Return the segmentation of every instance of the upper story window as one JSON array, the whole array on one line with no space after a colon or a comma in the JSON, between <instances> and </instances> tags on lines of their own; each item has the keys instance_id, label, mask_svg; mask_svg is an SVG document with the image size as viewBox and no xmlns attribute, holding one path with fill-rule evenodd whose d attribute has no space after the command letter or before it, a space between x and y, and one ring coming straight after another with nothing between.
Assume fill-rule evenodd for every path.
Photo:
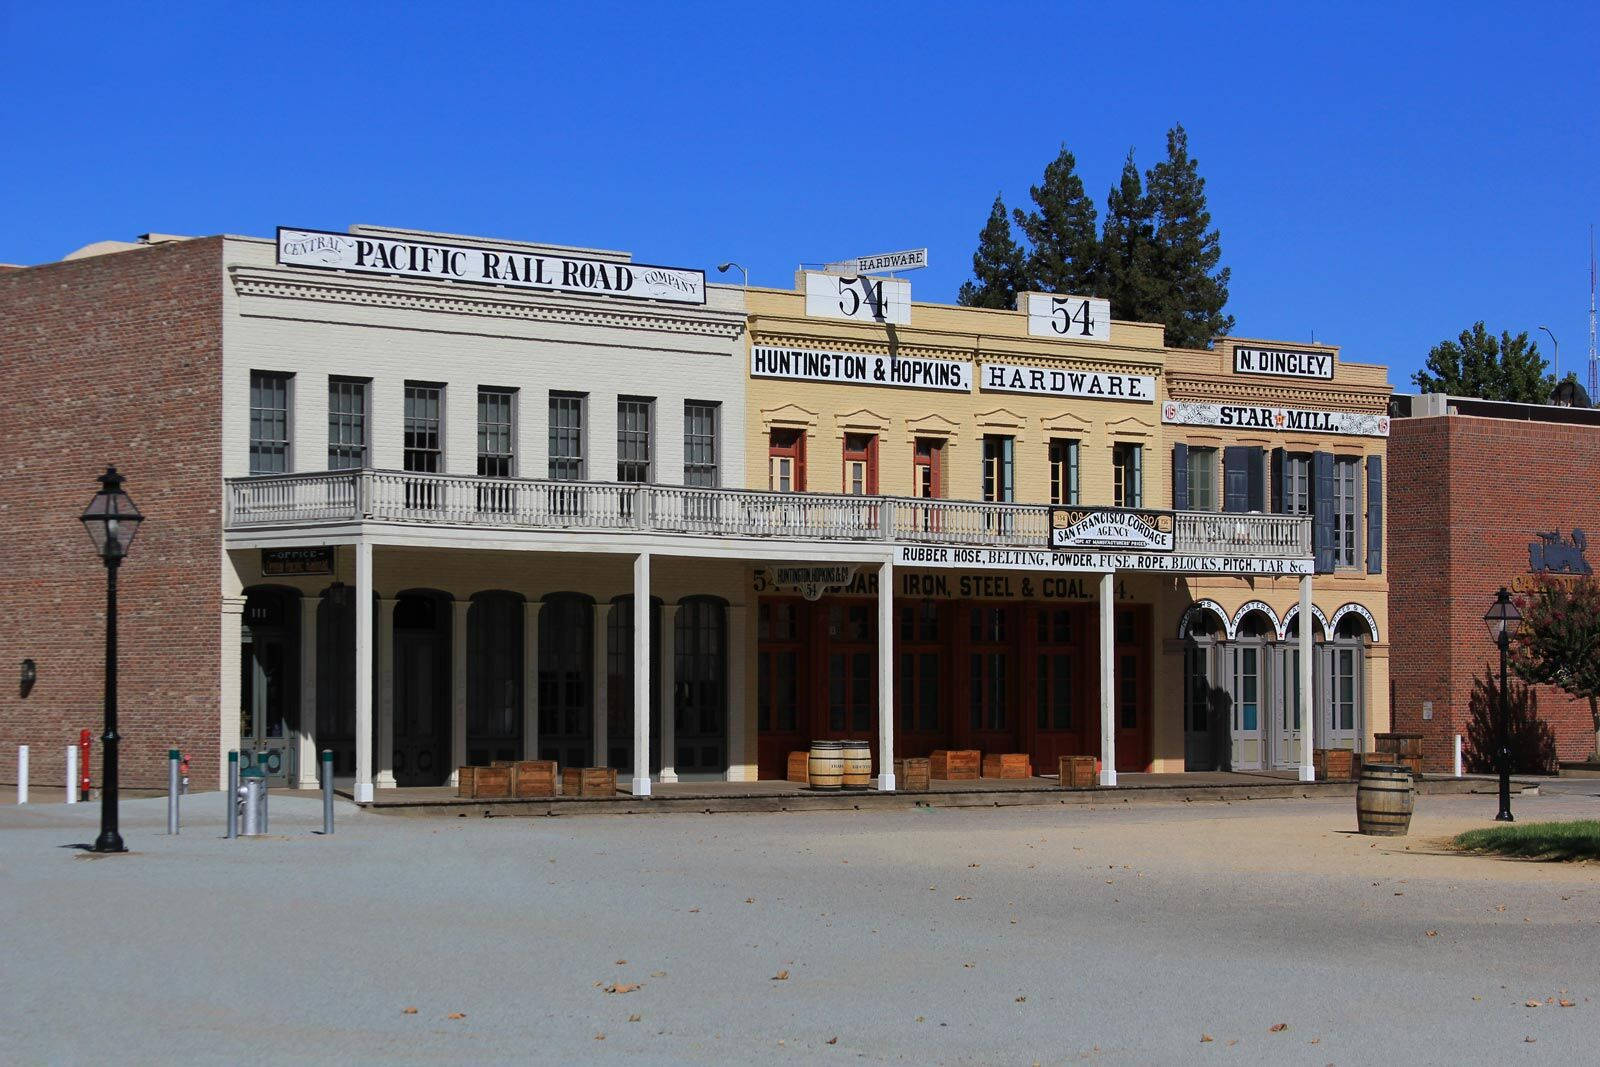
<instances>
[{"instance_id":1,"label":"upper story window","mask_svg":"<svg viewBox=\"0 0 1600 1067\"><path fill-rule=\"evenodd\" d=\"M338 377L329 377L328 430L328 466L330 470L368 467L368 420L370 380Z\"/></svg>"},{"instance_id":2,"label":"upper story window","mask_svg":"<svg viewBox=\"0 0 1600 1067\"><path fill-rule=\"evenodd\" d=\"M290 395L292 375L274 372L252 371L250 378L250 411L249 474L285 473L290 469Z\"/></svg>"},{"instance_id":3,"label":"upper story window","mask_svg":"<svg viewBox=\"0 0 1600 1067\"><path fill-rule=\"evenodd\" d=\"M652 480L652 457L653 399L636 397L620 397L617 406L617 478L618 482L645 483Z\"/></svg>"},{"instance_id":4,"label":"upper story window","mask_svg":"<svg viewBox=\"0 0 1600 1067\"><path fill-rule=\"evenodd\" d=\"M936 438L917 438L914 443L913 458L913 495L924 498L937 498L943 496L943 463L944 441Z\"/></svg>"},{"instance_id":5,"label":"upper story window","mask_svg":"<svg viewBox=\"0 0 1600 1067\"><path fill-rule=\"evenodd\" d=\"M983 500L993 502L1010 502L1014 500L1014 438L1006 435L984 435L983 440Z\"/></svg>"},{"instance_id":6,"label":"upper story window","mask_svg":"<svg viewBox=\"0 0 1600 1067\"><path fill-rule=\"evenodd\" d=\"M478 475L493 477L512 477L515 473L515 438L514 425L515 389L478 387Z\"/></svg>"},{"instance_id":7,"label":"upper story window","mask_svg":"<svg viewBox=\"0 0 1600 1067\"><path fill-rule=\"evenodd\" d=\"M407 381L404 387L403 433L404 437L403 467L408 471L438 473L442 471L442 407L443 387L436 384Z\"/></svg>"},{"instance_id":8,"label":"upper story window","mask_svg":"<svg viewBox=\"0 0 1600 1067\"><path fill-rule=\"evenodd\" d=\"M1361 459L1357 457L1336 456L1334 462L1334 562L1336 567L1353 568L1359 565L1358 528L1361 519L1359 479L1361 475Z\"/></svg>"},{"instance_id":9,"label":"upper story window","mask_svg":"<svg viewBox=\"0 0 1600 1067\"><path fill-rule=\"evenodd\" d=\"M582 480L585 475L584 452L584 411L587 397L583 394L551 392L549 396L548 432L549 436L548 461L548 477L557 480Z\"/></svg>"},{"instance_id":10,"label":"upper story window","mask_svg":"<svg viewBox=\"0 0 1600 1067\"><path fill-rule=\"evenodd\" d=\"M698 488L716 488L719 484L718 436L720 409L719 403L689 400L684 403L684 485Z\"/></svg>"},{"instance_id":11,"label":"upper story window","mask_svg":"<svg viewBox=\"0 0 1600 1067\"><path fill-rule=\"evenodd\" d=\"M1281 489L1282 513L1306 515L1311 513L1311 455L1306 453L1292 453L1285 456L1281 472L1283 483Z\"/></svg>"},{"instance_id":12,"label":"upper story window","mask_svg":"<svg viewBox=\"0 0 1600 1067\"><path fill-rule=\"evenodd\" d=\"M875 495L877 491L877 450L878 440L875 435L861 434L845 434L843 450L843 482L844 492L851 495Z\"/></svg>"},{"instance_id":13,"label":"upper story window","mask_svg":"<svg viewBox=\"0 0 1600 1067\"><path fill-rule=\"evenodd\" d=\"M1217 461L1217 450L1212 447L1189 447L1187 460L1189 495L1189 509L1197 511L1219 511L1219 504L1216 481Z\"/></svg>"},{"instance_id":14,"label":"upper story window","mask_svg":"<svg viewBox=\"0 0 1600 1067\"><path fill-rule=\"evenodd\" d=\"M769 489L782 492L803 492L805 488L805 436L803 431L798 429L772 429L769 435Z\"/></svg>"},{"instance_id":15,"label":"upper story window","mask_svg":"<svg viewBox=\"0 0 1600 1067\"><path fill-rule=\"evenodd\" d=\"M1056 505L1075 505L1080 503L1080 443L1077 439L1057 439L1049 441L1050 491L1050 503Z\"/></svg>"},{"instance_id":16,"label":"upper story window","mask_svg":"<svg viewBox=\"0 0 1600 1067\"><path fill-rule=\"evenodd\" d=\"M1143 506L1142 481L1142 446L1135 443L1119 442L1113 445L1112 459L1113 471L1113 504L1117 507L1137 508Z\"/></svg>"}]
</instances>

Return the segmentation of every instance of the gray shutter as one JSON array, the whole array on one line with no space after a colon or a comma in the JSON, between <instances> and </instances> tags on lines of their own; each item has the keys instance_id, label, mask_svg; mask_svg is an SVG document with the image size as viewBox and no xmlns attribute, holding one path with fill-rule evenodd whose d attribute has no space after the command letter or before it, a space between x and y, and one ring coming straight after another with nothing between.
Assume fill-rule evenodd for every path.
<instances>
[{"instance_id":1,"label":"gray shutter","mask_svg":"<svg viewBox=\"0 0 1600 1067\"><path fill-rule=\"evenodd\" d=\"M1172 506L1174 510L1188 510L1190 506L1188 459L1189 448L1185 443L1174 444L1172 451Z\"/></svg>"},{"instance_id":2,"label":"gray shutter","mask_svg":"<svg viewBox=\"0 0 1600 1067\"><path fill-rule=\"evenodd\" d=\"M1227 446L1224 450L1223 461L1224 501L1223 511L1231 513L1240 513L1248 510L1248 462L1251 449L1245 446Z\"/></svg>"},{"instance_id":3,"label":"gray shutter","mask_svg":"<svg viewBox=\"0 0 1600 1067\"><path fill-rule=\"evenodd\" d=\"M1333 454L1319 451L1312 454L1312 482L1313 544L1315 559L1316 573L1331 573L1334 569L1334 496L1335 492L1334 459Z\"/></svg>"},{"instance_id":4,"label":"gray shutter","mask_svg":"<svg viewBox=\"0 0 1600 1067\"><path fill-rule=\"evenodd\" d=\"M1271 485L1271 512L1281 515L1285 510L1284 490L1287 480L1287 454L1284 448L1273 448L1271 455L1272 480Z\"/></svg>"},{"instance_id":5,"label":"gray shutter","mask_svg":"<svg viewBox=\"0 0 1600 1067\"><path fill-rule=\"evenodd\" d=\"M1383 516L1384 494L1382 472L1382 457L1374 455L1367 458L1367 487L1368 509L1367 544L1367 571L1371 574L1382 574Z\"/></svg>"},{"instance_id":6,"label":"gray shutter","mask_svg":"<svg viewBox=\"0 0 1600 1067\"><path fill-rule=\"evenodd\" d=\"M1265 511L1265 450L1260 447L1247 447L1246 452L1247 480L1247 503L1246 510L1256 512Z\"/></svg>"}]
</instances>

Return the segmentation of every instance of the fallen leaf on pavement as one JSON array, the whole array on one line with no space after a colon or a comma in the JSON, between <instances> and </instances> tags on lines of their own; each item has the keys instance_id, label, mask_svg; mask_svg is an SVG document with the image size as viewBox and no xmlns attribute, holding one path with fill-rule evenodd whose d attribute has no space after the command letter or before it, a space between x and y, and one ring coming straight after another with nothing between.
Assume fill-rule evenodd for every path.
<instances>
[{"instance_id":1,"label":"fallen leaf on pavement","mask_svg":"<svg viewBox=\"0 0 1600 1067\"><path fill-rule=\"evenodd\" d=\"M622 983L618 982L606 987L605 991L610 994L623 994L635 991L642 986L638 983Z\"/></svg>"},{"instance_id":2,"label":"fallen leaf on pavement","mask_svg":"<svg viewBox=\"0 0 1600 1067\"><path fill-rule=\"evenodd\" d=\"M656 978L665 977L668 972L662 971L655 971L650 973L650 977Z\"/></svg>"},{"instance_id":3,"label":"fallen leaf on pavement","mask_svg":"<svg viewBox=\"0 0 1600 1067\"><path fill-rule=\"evenodd\" d=\"M636 1013L631 1015L627 1018L629 1022L637 1022L641 1021L641 1015Z\"/></svg>"},{"instance_id":4,"label":"fallen leaf on pavement","mask_svg":"<svg viewBox=\"0 0 1600 1067\"><path fill-rule=\"evenodd\" d=\"M776 981L784 981L789 979L789 972L786 970L781 970L770 979Z\"/></svg>"},{"instance_id":5,"label":"fallen leaf on pavement","mask_svg":"<svg viewBox=\"0 0 1600 1067\"><path fill-rule=\"evenodd\" d=\"M418 1009L415 1007L407 1007L402 1010L402 1014L410 1015L414 1015L418 1013Z\"/></svg>"},{"instance_id":6,"label":"fallen leaf on pavement","mask_svg":"<svg viewBox=\"0 0 1600 1067\"><path fill-rule=\"evenodd\" d=\"M615 961L616 965L624 965L628 962L624 959L619 959Z\"/></svg>"},{"instance_id":7,"label":"fallen leaf on pavement","mask_svg":"<svg viewBox=\"0 0 1600 1067\"><path fill-rule=\"evenodd\" d=\"M1021 995L1015 998L1015 1002L1021 1003L1026 1002L1027 998L1025 995Z\"/></svg>"},{"instance_id":8,"label":"fallen leaf on pavement","mask_svg":"<svg viewBox=\"0 0 1600 1067\"><path fill-rule=\"evenodd\" d=\"M1425 932L1427 937L1438 937L1438 930L1429 930Z\"/></svg>"},{"instance_id":9,"label":"fallen leaf on pavement","mask_svg":"<svg viewBox=\"0 0 1600 1067\"><path fill-rule=\"evenodd\" d=\"M1541 1002L1535 999L1530 999L1525 1002L1525 1006L1531 1008L1536 1008L1541 1006Z\"/></svg>"},{"instance_id":10,"label":"fallen leaf on pavement","mask_svg":"<svg viewBox=\"0 0 1600 1067\"><path fill-rule=\"evenodd\" d=\"M459 1012L453 1012L446 1017L453 1020L457 1020L465 1018L465 1013Z\"/></svg>"},{"instance_id":11,"label":"fallen leaf on pavement","mask_svg":"<svg viewBox=\"0 0 1600 1067\"><path fill-rule=\"evenodd\" d=\"M1575 1002L1569 999L1563 998L1558 1001L1560 1007L1567 1008L1575 1006Z\"/></svg>"},{"instance_id":12,"label":"fallen leaf on pavement","mask_svg":"<svg viewBox=\"0 0 1600 1067\"><path fill-rule=\"evenodd\" d=\"M701 911L697 906L696 908L689 909L689 913L698 913Z\"/></svg>"},{"instance_id":13,"label":"fallen leaf on pavement","mask_svg":"<svg viewBox=\"0 0 1600 1067\"><path fill-rule=\"evenodd\" d=\"M594 1040L601 1041L606 1040L606 1036L603 1032L595 1034Z\"/></svg>"},{"instance_id":14,"label":"fallen leaf on pavement","mask_svg":"<svg viewBox=\"0 0 1600 1067\"><path fill-rule=\"evenodd\" d=\"M831 1045L836 1045L838 1041L838 1037L834 1036L826 1041L826 1044Z\"/></svg>"},{"instance_id":15,"label":"fallen leaf on pavement","mask_svg":"<svg viewBox=\"0 0 1600 1067\"><path fill-rule=\"evenodd\" d=\"M1214 1041L1213 1037L1203 1032L1200 1037L1200 1043L1210 1043Z\"/></svg>"},{"instance_id":16,"label":"fallen leaf on pavement","mask_svg":"<svg viewBox=\"0 0 1600 1067\"><path fill-rule=\"evenodd\" d=\"M1279 1022L1269 1027L1269 1032L1277 1033L1282 1032L1288 1029L1288 1023Z\"/></svg>"},{"instance_id":17,"label":"fallen leaf on pavement","mask_svg":"<svg viewBox=\"0 0 1600 1067\"><path fill-rule=\"evenodd\" d=\"M748 904L752 904L756 902L754 898L746 898L744 902Z\"/></svg>"}]
</instances>

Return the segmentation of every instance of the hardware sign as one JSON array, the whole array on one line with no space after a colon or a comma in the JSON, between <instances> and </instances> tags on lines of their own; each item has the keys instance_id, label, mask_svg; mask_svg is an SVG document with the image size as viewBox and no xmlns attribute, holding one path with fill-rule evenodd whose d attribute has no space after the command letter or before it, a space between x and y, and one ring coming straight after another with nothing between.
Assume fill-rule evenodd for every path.
<instances>
[{"instance_id":1,"label":"hardware sign","mask_svg":"<svg viewBox=\"0 0 1600 1067\"><path fill-rule=\"evenodd\" d=\"M915 249L856 258L826 265L828 271L852 275L920 269L928 267L928 248Z\"/></svg>"},{"instance_id":2,"label":"hardware sign","mask_svg":"<svg viewBox=\"0 0 1600 1067\"><path fill-rule=\"evenodd\" d=\"M1053 370L999 363L984 363L981 367L982 388L986 392L1003 392L1095 398L1153 403L1155 399L1155 380L1153 376L1071 370Z\"/></svg>"}]
</instances>

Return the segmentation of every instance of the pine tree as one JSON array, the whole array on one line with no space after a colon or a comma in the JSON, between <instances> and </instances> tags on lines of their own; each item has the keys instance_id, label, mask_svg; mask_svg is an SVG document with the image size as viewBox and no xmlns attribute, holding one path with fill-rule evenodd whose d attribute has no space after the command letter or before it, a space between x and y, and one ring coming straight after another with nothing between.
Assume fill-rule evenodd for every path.
<instances>
[{"instance_id":1,"label":"pine tree","mask_svg":"<svg viewBox=\"0 0 1600 1067\"><path fill-rule=\"evenodd\" d=\"M1143 189L1131 148L1126 158L1119 183L1109 190L1100 246L1101 277L1098 295L1109 298L1115 318L1133 321L1163 321L1160 303L1161 285L1155 273L1157 249L1154 242L1153 204Z\"/></svg>"},{"instance_id":2,"label":"pine tree","mask_svg":"<svg viewBox=\"0 0 1600 1067\"><path fill-rule=\"evenodd\" d=\"M1538 404L1549 403L1556 383L1554 377L1545 373L1546 363L1525 330L1514 337L1506 330L1497 338L1486 330L1484 322L1478 320L1471 329L1462 331L1456 341L1443 341L1430 349L1424 370L1414 373L1413 381L1421 391L1467 397Z\"/></svg>"},{"instance_id":3,"label":"pine tree","mask_svg":"<svg viewBox=\"0 0 1600 1067\"><path fill-rule=\"evenodd\" d=\"M1026 289L1033 291L1080 295L1097 295L1099 241L1096 232L1096 210L1075 170L1075 158L1063 145L1056 159L1045 167L1042 184L1029 188L1036 209L1027 213L1014 209L1013 218L1031 246L1026 263Z\"/></svg>"},{"instance_id":4,"label":"pine tree","mask_svg":"<svg viewBox=\"0 0 1600 1067\"><path fill-rule=\"evenodd\" d=\"M958 303L967 306L1010 310L1015 307L1017 296L1025 284L1025 253L1014 239L1006 207L1001 196L997 194L986 223L979 235L978 247L973 256L973 280L963 283L957 296Z\"/></svg>"},{"instance_id":5,"label":"pine tree","mask_svg":"<svg viewBox=\"0 0 1600 1067\"><path fill-rule=\"evenodd\" d=\"M1228 298L1229 268L1217 269L1221 256L1219 232L1212 228L1204 191L1205 181L1199 176L1197 162L1188 154L1187 133L1180 123L1167 133L1167 158L1146 173L1146 190L1153 207L1160 314L1151 317L1166 324L1166 342L1169 346L1196 348L1209 346L1214 338L1231 330L1235 319L1222 314ZM1113 314L1120 319L1126 316L1113 304Z\"/></svg>"}]
</instances>

